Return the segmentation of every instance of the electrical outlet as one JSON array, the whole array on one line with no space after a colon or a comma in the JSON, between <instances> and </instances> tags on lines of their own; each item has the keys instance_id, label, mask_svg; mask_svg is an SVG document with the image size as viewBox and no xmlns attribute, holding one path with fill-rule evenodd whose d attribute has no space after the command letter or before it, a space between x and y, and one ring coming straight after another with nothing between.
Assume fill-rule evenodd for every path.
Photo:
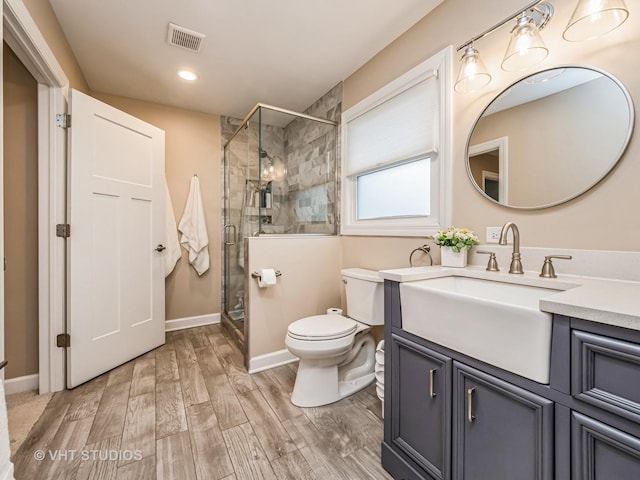
<instances>
[{"instance_id":1,"label":"electrical outlet","mask_svg":"<svg viewBox=\"0 0 640 480\"><path fill-rule=\"evenodd\" d=\"M486 227L486 243L495 243L495 244L499 243L500 236L502 227ZM513 232L510 228L507 235L507 243L513 243Z\"/></svg>"},{"instance_id":2,"label":"electrical outlet","mask_svg":"<svg viewBox=\"0 0 640 480\"><path fill-rule=\"evenodd\" d=\"M489 243L498 243L499 241L501 231L501 227L486 227L486 242Z\"/></svg>"}]
</instances>

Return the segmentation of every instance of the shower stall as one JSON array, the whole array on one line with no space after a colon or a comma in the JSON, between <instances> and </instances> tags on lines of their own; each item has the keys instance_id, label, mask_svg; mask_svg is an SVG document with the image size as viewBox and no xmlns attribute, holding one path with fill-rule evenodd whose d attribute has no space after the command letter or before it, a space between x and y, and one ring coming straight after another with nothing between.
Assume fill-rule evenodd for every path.
<instances>
[{"instance_id":1,"label":"shower stall","mask_svg":"<svg viewBox=\"0 0 640 480\"><path fill-rule=\"evenodd\" d=\"M247 331L245 306L248 302L246 284L251 278L251 273L245 270L246 254L245 239L253 236L335 235L337 228L336 216L338 127L336 122L259 103L243 121L238 123L233 133L228 134L224 148L223 257L223 310L221 322L239 346L244 349Z\"/></svg>"}]
</instances>

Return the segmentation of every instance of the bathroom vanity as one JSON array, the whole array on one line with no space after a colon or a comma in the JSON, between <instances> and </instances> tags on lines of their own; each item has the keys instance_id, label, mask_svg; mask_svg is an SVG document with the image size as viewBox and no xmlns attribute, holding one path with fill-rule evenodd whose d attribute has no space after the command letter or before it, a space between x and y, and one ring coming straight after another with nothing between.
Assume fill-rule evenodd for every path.
<instances>
[{"instance_id":1,"label":"bathroom vanity","mask_svg":"<svg viewBox=\"0 0 640 480\"><path fill-rule=\"evenodd\" d=\"M435 325L434 340L427 327L416 334L415 317L409 325L406 320L414 305L406 305L410 298L401 290L419 278L408 269L381 273L385 280L385 384L388 390L385 399L384 439L382 445L382 465L395 479L560 480L620 480L640 478L640 283L577 278L574 283L545 281L532 274L517 276L500 273L492 277L480 269L446 269L436 266L420 278L458 276L502 282L508 280L550 289L539 301L540 310L549 315L548 358L537 358L517 343L537 334L525 330L523 338L509 337L492 345L491 336L502 336L503 327L487 323L487 332L474 331L472 324L453 325L452 335L447 336L447 325ZM524 364L499 363L506 350L492 359L491 351L513 348L511 355L524 357ZM456 340L456 336L469 337L488 347L472 354L469 346ZM547 376L526 369L528 358L546 369ZM421 313L427 326L434 312L424 307ZM517 309L504 321L517 323L520 319ZM472 309L481 313L482 305L472 305ZM403 300L407 318L403 319ZM545 322L539 318L531 322Z\"/></svg>"}]
</instances>

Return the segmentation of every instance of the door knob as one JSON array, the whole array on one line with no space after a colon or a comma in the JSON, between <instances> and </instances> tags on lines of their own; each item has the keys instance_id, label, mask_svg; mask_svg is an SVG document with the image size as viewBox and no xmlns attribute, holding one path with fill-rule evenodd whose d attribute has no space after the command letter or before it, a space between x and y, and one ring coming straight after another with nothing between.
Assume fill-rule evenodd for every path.
<instances>
[{"instance_id":1,"label":"door knob","mask_svg":"<svg viewBox=\"0 0 640 480\"><path fill-rule=\"evenodd\" d=\"M161 244L157 244L159 245L155 248L156 251L161 252L165 250L167 248L163 245Z\"/></svg>"}]
</instances>

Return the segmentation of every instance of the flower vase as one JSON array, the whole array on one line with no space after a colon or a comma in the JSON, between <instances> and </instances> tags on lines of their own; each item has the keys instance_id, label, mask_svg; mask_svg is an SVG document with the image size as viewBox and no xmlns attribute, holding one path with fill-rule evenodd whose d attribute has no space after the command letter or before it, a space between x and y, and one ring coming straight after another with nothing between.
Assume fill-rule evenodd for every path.
<instances>
[{"instance_id":1,"label":"flower vase","mask_svg":"<svg viewBox=\"0 0 640 480\"><path fill-rule=\"evenodd\" d=\"M463 249L458 252L453 251L452 247L442 246L441 249L441 266L462 268L467 265L467 257L468 249Z\"/></svg>"}]
</instances>

